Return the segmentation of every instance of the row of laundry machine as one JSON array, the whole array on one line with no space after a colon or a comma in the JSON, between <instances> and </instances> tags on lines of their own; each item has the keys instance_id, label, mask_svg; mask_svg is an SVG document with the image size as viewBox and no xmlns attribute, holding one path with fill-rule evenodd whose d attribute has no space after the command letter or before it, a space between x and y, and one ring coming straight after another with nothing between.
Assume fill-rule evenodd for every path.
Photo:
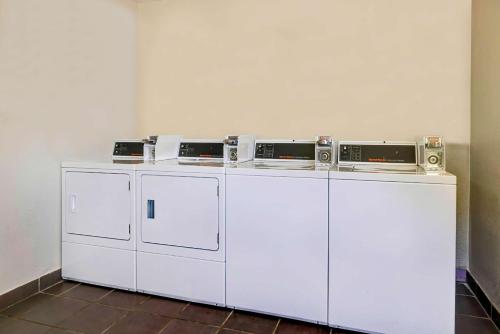
<instances>
[{"instance_id":1,"label":"row of laundry machine","mask_svg":"<svg viewBox=\"0 0 500 334\"><path fill-rule=\"evenodd\" d=\"M114 162L62 162L62 276L68 279L145 293L275 315L338 327L376 333L454 333L456 177L444 171L444 146L440 138L426 137L421 146L416 142L336 142L324 135L313 140L257 140L252 136L229 136L224 140L187 140L177 136L161 136L150 141L116 141L113 151Z\"/></svg>"}]
</instances>

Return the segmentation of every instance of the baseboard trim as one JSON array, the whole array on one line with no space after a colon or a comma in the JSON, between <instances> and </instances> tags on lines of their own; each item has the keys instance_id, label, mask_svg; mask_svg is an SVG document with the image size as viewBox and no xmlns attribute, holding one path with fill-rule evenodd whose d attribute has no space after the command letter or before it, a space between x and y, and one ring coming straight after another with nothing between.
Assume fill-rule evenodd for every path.
<instances>
[{"instance_id":1,"label":"baseboard trim","mask_svg":"<svg viewBox=\"0 0 500 334\"><path fill-rule=\"evenodd\" d=\"M0 295L0 310L1 310L24 299L57 283L62 280L61 275L61 269L59 269L42 276L21 286Z\"/></svg>"},{"instance_id":2,"label":"baseboard trim","mask_svg":"<svg viewBox=\"0 0 500 334\"><path fill-rule=\"evenodd\" d=\"M496 306L495 306L484 292L471 273L468 270L466 273L466 281L472 291L476 296L478 300L487 312L489 317L490 317L498 329L500 330L500 313Z\"/></svg>"}]
</instances>

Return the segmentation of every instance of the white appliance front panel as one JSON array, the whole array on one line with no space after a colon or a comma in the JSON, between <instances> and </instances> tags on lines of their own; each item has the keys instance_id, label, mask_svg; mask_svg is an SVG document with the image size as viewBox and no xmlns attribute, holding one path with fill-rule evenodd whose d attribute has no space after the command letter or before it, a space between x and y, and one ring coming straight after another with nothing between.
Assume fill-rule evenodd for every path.
<instances>
[{"instance_id":1,"label":"white appliance front panel","mask_svg":"<svg viewBox=\"0 0 500 334\"><path fill-rule=\"evenodd\" d=\"M139 251L137 254L137 276L138 290L142 292L191 301L215 304L221 306L225 305L225 265L223 262L203 260L183 257L160 254L145 253Z\"/></svg>"},{"instance_id":2,"label":"white appliance front panel","mask_svg":"<svg viewBox=\"0 0 500 334\"><path fill-rule=\"evenodd\" d=\"M226 274L226 301L229 306L249 310L322 323L327 323L328 245L328 179L227 175L226 180L227 253Z\"/></svg>"},{"instance_id":3,"label":"white appliance front panel","mask_svg":"<svg viewBox=\"0 0 500 334\"><path fill-rule=\"evenodd\" d=\"M141 196L142 205L141 224L143 242L170 246L191 248L216 251L219 247L219 184L217 178L158 175L142 175L141 180L142 187ZM153 203L153 208L148 208L148 201Z\"/></svg>"},{"instance_id":4,"label":"white appliance front panel","mask_svg":"<svg viewBox=\"0 0 500 334\"><path fill-rule=\"evenodd\" d=\"M110 173L67 171L65 175L65 188L63 193L65 209L65 232L70 234L93 237L122 240L127 240L131 238L132 211L130 175L126 173Z\"/></svg>"},{"instance_id":5,"label":"white appliance front panel","mask_svg":"<svg viewBox=\"0 0 500 334\"><path fill-rule=\"evenodd\" d=\"M453 334L455 313L455 265L456 187L452 185L346 180L330 180L330 234L329 325L377 333L404 333L409 334L434 333Z\"/></svg>"},{"instance_id":6,"label":"white appliance front panel","mask_svg":"<svg viewBox=\"0 0 500 334\"><path fill-rule=\"evenodd\" d=\"M74 243L62 242L62 278L88 283L135 291L136 289L136 252L133 250L127 250Z\"/></svg>"}]
</instances>

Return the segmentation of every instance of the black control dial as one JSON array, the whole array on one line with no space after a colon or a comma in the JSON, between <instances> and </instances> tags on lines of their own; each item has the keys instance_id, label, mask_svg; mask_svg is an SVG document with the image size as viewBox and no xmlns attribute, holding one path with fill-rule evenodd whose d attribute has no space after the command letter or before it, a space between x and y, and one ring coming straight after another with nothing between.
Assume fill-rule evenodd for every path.
<instances>
[{"instance_id":1,"label":"black control dial","mask_svg":"<svg viewBox=\"0 0 500 334\"><path fill-rule=\"evenodd\" d=\"M430 164L434 164L433 165L438 163L439 159L436 155L431 155L428 157L428 161Z\"/></svg>"},{"instance_id":2,"label":"black control dial","mask_svg":"<svg viewBox=\"0 0 500 334\"><path fill-rule=\"evenodd\" d=\"M331 160L331 153L328 151L320 151L319 154L319 161L322 162L330 162Z\"/></svg>"}]
</instances>

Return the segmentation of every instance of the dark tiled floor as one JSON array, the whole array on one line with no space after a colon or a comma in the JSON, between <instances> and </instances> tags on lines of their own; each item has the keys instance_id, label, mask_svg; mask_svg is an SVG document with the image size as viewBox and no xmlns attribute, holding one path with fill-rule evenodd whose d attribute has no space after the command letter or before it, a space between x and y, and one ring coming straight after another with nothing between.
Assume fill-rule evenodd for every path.
<instances>
[{"instance_id":1,"label":"dark tiled floor","mask_svg":"<svg viewBox=\"0 0 500 334\"><path fill-rule=\"evenodd\" d=\"M242 334L246 333L259 334L285 334L289 333L300 334L335 334L343 332L322 326L261 315L168 299L126 292L70 282L61 282L12 306L0 311L0 333L47 334L79 333L92 334L97 333L112 334L118 333L157 334ZM499 334L474 295L466 285L457 283L456 310L456 334Z\"/></svg>"}]
</instances>

